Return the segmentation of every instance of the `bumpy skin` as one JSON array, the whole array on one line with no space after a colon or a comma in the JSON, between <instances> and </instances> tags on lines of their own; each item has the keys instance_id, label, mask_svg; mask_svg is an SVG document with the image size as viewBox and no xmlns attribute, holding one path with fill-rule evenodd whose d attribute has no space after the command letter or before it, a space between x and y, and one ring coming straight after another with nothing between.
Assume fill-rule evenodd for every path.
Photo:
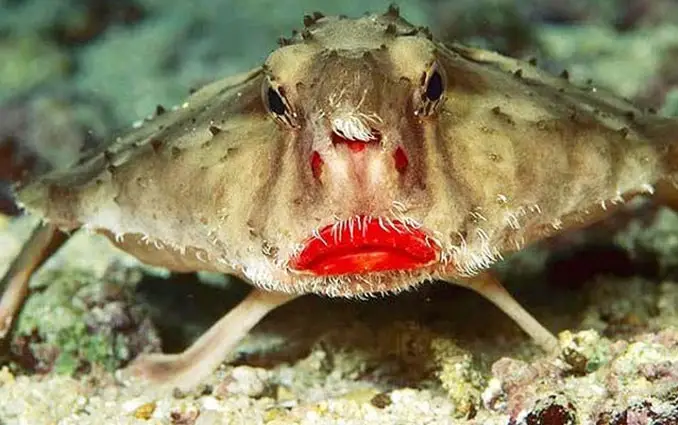
<instances>
[{"instance_id":1,"label":"bumpy skin","mask_svg":"<svg viewBox=\"0 0 678 425\"><path fill-rule=\"evenodd\" d=\"M647 115L630 104L589 88L580 88L528 64L488 52L457 46L446 47L392 12L355 19L328 17L309 20L307 28L270 55L264 66L240 76L218 81L198 91L176 110L166 112L101 151L90 154L67 172L51 175L20 189L19 198L29 210L66 229L82 227L106 233L117 245L146 262L176 270L206 270L235 273L266 289L297 293L312 292L346 296L405 289L432 277L464 280L490 267L501 255L568 227L600 218L614 205L634 194L652 191L655 184L674 170L672 151L678 143L678 121ZM315 276L291 270L289 265L306 241L327 225L357 226L356 216L383 220L396 219L422 229L439 249L438 260L414 271L335 276ZM342 130L359 139L364 133L381 135L358 156L343 144L333 144L332 134ZM444 92L440 102L426 101L425 87L435 69L442 76ZM287 115L268 110L269 88L282 91ZM397 168L396 150L405 154L407 167Z\"/></svg>"}]
</instances>

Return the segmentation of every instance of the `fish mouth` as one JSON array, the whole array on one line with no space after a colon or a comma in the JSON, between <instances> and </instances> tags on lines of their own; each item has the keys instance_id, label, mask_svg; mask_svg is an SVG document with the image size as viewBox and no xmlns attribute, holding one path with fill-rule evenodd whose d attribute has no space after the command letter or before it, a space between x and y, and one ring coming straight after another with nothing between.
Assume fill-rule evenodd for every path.
<instances>
[{"instance_id":1,"label":"fish mouth","mask_svg":"<svg viewBox=\"0 0 678 425\"><path fill-rule=\"evenodd\" d=\"M414 270L425 267L437 261L439 257L439 249L424 230L405 225L402 221L376 218L356 217L355 219L324 227L305 242L302 251L292 258L288 266L293 270L319 276L332 276L378 272Z\"/></svg>"}]
</instances>

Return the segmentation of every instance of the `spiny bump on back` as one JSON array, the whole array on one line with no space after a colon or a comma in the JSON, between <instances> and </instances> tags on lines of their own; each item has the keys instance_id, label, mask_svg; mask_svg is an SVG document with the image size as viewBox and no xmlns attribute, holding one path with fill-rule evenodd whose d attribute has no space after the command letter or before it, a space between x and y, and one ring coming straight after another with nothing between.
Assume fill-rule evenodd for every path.
<instances>
[{"instance_id":1,"label":"spiny bump on back","mask_svg":"<svg viewBox=\"0 0 678 425\"><path fill-rule=\"evenodd\" d=\"M421 35L430 40L433 40L433 35L429 28L424 26L413 26L401 17L399 9L395 4L391 4L385 13L375 15L368 12L366 16L376 20L379 25L383 25L385 34L392 37L405 36ZM283 47L300 43L312 41L316 38L316 33L321 27L330 22L337 20L347 19L346 15L327 16L317 11L303 16L303 28L299 30L293 29L290 37L282 36L276 40L279 47Z\"/></svg>"},{"instance_id":2,"label":"spiny bump on back","mask_svg":"<svg viewBox=\"0 0 678 425\"><path fill-rule=\"evenodd\" d=\"M326 16L324 14L318 11L314 11L311 15L304 15L303 19L303 23L305 27L310 27L316 24L318 20Z\"/></svg>"},{"instance_id":3,"label":"spiny bump on back","mask_svg":"<svg viewBox=\"0 0 678 425\"><path fill-rule=\"evenodd\" d=\"M277 42L280 47L284 47L293 44L293 42L291 38L282 37L282 36L278 38Z\"/></svg>"},{"instance_id":4,"label":"spiny bump on back","mask_svg":"<svg viewBox=\"0 0 678 425\"><path fill-rule=\"evenodd\" d=\"M428 27L424 26L421 26L417 28L417 32L420 34L423 34L426 39L431 40L433 39L433 35L431 31Z\"/></svg>"},{"instance_id":5,"label":"spiny bump on back","mask_svg":"<svg viewBox=\"0 0 678 425\"><path fill-rule=\"evenodd\" d=\"M398 19L400 16L400 10L398 6L397 5L392 3L388 6L387 11L382 16L389 17L394 19Z\"/></svg>"}]
</instances>

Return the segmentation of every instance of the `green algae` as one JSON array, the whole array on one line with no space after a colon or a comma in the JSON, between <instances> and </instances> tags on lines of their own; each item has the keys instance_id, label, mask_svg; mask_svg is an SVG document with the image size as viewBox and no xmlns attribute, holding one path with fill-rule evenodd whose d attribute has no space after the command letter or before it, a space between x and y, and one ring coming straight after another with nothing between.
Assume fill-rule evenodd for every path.
<instances>
[{"instance_id":1,"label":"green algae","mask_svg":"<svg viewBox=\"0 0 678 425\"><path fill-rule=\"evenodd\" d=\"M598 333L592 330L589 330L576 333L569 331L564 331L559 334L559 340L561 347L561 356L566 363L571 367L570 372L578 376L582 376L594 372L609 361L610 357L610 353L609 342L603 341Z\"/></svg>"},{"instance_id":2,"label":"green algae","mask_svg":"<svg viewBox=\"0 0 678 425\"><path fill-rule=\"evenodd\" d=\"M133 287L130 282L114 281L109 274L102 279L88 270L73 268L47 270L32 287L34 293L27 301L18 319L14 341L14 358L17 363L32 364L33 371L51 370L55 373L70 375L96 364L110 371L114 371L129 361L139 351L138 342L146 340L148 348L158 347L157 339L142 307L129 305L134 296ZM16 345L20 345L24 348L17 353Z\"/></svg>"}]
</instances>

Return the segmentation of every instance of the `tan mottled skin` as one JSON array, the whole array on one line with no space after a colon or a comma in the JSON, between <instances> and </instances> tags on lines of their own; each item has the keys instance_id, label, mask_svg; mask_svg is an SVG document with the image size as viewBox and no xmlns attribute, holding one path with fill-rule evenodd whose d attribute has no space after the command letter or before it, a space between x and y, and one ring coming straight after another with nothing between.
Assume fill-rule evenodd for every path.
<instances>
[{"instance_id":1,"label":"tan mottled skin","mask_svg":"<svg viewBox=\"0 0 678 425\"><path fill-rule=\"evenodd\" d=\"M141 128L84 158L69 171L44 177L19 191L19 198L28 210L65 229L88 228L107 234L115 244L147 263L180 271L201 270L235 273L262 289L291 293L317 293L346 296L403 290L430 278L442 278L469 285L505 253L517 250L543 237L602 218L615 205L637 193L650 193L660 180L672 177L676 155L670 154L678 143L678 120L648 115L629 103L589 88L580 88L531 65L490 52L438 43L391 11L383 15L372 15L357 19L322 18L270 55L264 66L242 75L218 81L193 94L182 107L144 123ZM360 276L317 277L289 271L288 262L314 230L358 215L409 219L423 226L442 253L438 262L415 271L374 273ZM381 145L368 148L360 167L352 165L348 150L331 145L331 119L353 115L382 134ZM445 94L441 103L422 113L422 76L435 64L444 77ZM283 88L293 114L287 123L273 117L261 95L268 85ZM395 171L393 153L399 145L406 151L410 164L405 174ZM324 164L320 178L313 178L309 157L314 150L323 156Z\"/></svg>"}]
</instances>

